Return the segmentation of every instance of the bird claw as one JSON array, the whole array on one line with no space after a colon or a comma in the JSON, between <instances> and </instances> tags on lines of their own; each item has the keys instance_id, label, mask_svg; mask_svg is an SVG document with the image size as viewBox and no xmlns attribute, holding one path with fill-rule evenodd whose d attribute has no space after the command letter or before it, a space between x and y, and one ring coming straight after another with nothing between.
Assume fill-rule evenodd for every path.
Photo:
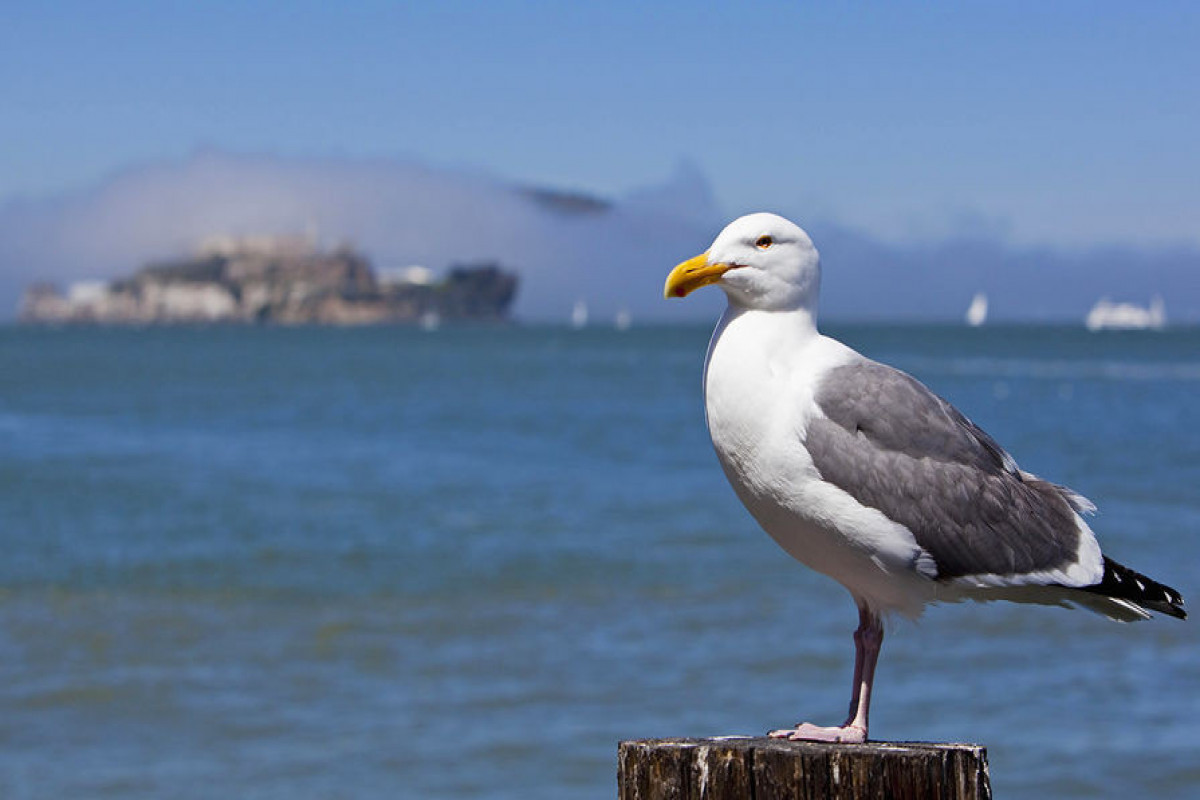
<instances>
[{"instance_id":1,"label":"bird claw","mask_svg":"<svg viewBox=\"0 0 1200 800\"><path fill-rule=\"evenodd\" d=\"M866 741L867 729L854 725L848 725L837 727L826 727L814 725L810 723L798 724L795 728L771 731L768 735L772 738L796 741L812 741L836 743L862 743Z\"/></svg>"}]
</instances>

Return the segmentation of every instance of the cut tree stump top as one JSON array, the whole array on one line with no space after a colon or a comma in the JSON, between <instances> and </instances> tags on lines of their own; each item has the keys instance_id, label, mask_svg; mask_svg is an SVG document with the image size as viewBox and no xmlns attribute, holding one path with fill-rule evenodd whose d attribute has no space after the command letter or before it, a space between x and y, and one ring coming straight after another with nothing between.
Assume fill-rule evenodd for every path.
<instances>
[{"instance_id":1,"label":"cut tree stump top","mask_svg":"<svg viewBox=\"0 0 1200 800\"><path fill-rule=\"evenodd\" d=\"M861 798L943 800L990 800L991 795L985 747L979 745L944 743L896 743L834 744L786 741L759 737L720 737L705 739L655 739L622 741L619 746L618 784L619 800L783 800L857 800Z\"/></svg>"}]
</instances>

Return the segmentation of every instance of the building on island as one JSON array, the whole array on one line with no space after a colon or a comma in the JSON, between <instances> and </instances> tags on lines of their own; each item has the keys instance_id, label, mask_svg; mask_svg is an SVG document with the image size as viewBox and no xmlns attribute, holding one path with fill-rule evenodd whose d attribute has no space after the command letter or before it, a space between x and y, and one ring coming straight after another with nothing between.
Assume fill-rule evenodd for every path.
<instances>
[{"instance_id":1,"label":"building on island","mask_svg":"<svg viewBox=\"0 0 1200 800\"><path fill-rule=\"evenodd\" d=\"M64 293L50 284L36 284L26 289L18 313L19 322L34 323L163 324L180 323L253 323L346 325L419 322L424 319L501 321L507 318L518 284L518 278L495 263L455 265L439 280L429 268L414 266L377 275L365 257L348 244L322 251L311 236L215 236L205 240L192 257L150 264L128 277L109 282L86 281L70 285Z\"/></svg>"}]
</instances>

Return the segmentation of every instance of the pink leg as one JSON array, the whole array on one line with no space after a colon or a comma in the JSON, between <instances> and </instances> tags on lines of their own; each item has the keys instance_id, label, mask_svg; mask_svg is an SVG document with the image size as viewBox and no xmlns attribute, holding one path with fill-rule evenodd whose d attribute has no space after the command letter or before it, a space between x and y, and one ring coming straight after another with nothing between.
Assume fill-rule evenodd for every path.
<instances>
[{"instance_id":1,"label":"pink leg","mask_svg":"<svg viewBox=\"0 0 1200 800\"><path fill-rule=\"evenodd\" d=\"M864 742L867 738L869 705L875 669L882 644L884 632L880 618L861 604L859 610L859 625L854 634L856 653L852 697L846 722L841 727L823 727L807 723L799 724L795 728L771 731L770 737L797 740L836 742Z\"/></svg>"}]
</instances>

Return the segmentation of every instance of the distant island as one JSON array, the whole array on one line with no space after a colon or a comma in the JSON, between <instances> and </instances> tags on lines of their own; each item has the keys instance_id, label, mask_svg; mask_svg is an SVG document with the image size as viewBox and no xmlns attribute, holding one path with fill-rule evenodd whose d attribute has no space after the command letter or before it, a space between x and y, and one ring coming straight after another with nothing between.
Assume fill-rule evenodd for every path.
<instances>
[{"instance_id":1,"label":"distant island","mask_svg":"<svg viewBox=\"0 0 1200 800\"><path fill-rule=\"evenodd\" d=\"M255 323L353 325L506 320L519 283L516 275L491 262L451 266L444 278L436 279L431 269L416 266L376 273L365 257L347 245L323 252L311 238L296 236L217 237L207 240L193 257L149 264L129 277L107 282L83 282L70 285L65 292L50 284L35 284L25 291L17 314L20 322L38 324L138 324Z\"/></svg>"}]
</instances>

